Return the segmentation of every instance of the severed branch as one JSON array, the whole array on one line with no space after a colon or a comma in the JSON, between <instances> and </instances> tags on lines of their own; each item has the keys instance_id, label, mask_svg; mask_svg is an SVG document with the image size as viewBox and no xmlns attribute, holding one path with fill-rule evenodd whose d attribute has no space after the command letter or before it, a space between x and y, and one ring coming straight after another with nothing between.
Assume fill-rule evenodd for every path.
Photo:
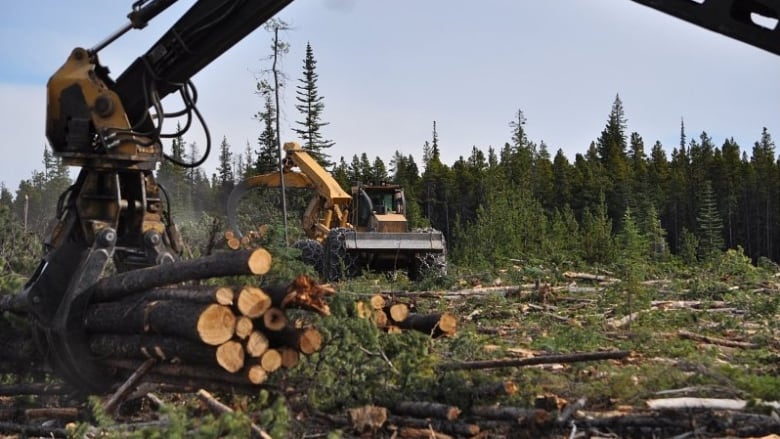
<instances>
[{"instance_id":1,"label":"severed branch","mask_svg":"<svg viewBox=\"0 0 780 439\"><path fill-rule=\"evenodd\" d=\"M441 364L439 368L443 370L470 370L509 367L519 367L543 364L566 363L615 359L624 359L630 355L631 351L606 351L604 352L593 352L566 354L559 354L547 355L518 359L504 359L461 362L454 362Z\"/></svg>"},{"instance_id":2,"label":"severed branch","mask_svg":"<svg viewBox=\"0 0 780 439\"><path fill-rule=\"evenodd\" d=\"M211 411L217 414L233 413L233 409L217 400L207 391L201 388L197 393L197 395L208 407ZM263 439L273 439L270 435L254 423L250 424L253 437L259 437Z\"/></svg>"},{"instance_id":3,"label":"severed branch","mask_svg":"<svg viewBox=\"0 0 780 439\"><path fill-rule=\"evenodd\" d=\"M140 381L155 364L157 360L151 358L142 363L141 365L117 390L107 401L104 406L105 413L113 413L122 401L127 395Z\"/></svg>"}]
</instances>

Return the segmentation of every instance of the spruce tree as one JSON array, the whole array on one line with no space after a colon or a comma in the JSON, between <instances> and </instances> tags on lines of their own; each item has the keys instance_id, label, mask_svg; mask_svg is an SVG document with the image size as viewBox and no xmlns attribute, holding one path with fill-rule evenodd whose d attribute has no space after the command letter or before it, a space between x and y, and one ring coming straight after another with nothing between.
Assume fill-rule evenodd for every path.
<instances>
[{"instance_id":1,"label":"spruce tree","mask_svg":"<svg viewBox=\"0 0 780 439\"><path fill-rule=\"evenodd\" d=\"M698 232L698 255L700 259L705 260L710 258L720 252L723 247L723 237L722 235L723 223L715 202L715 198L710 181L708 180L704 182L702 190L699 197L700 201L700 208L697 216Z\"/></svg>"},{"instance_id":2,"label":"spruce tree","mask_svg":"<svg viewBox=\"0 0 780 439\"><path fill-rule=\"evenodd\" d=\"M255 161L252 167L253 173L258 174L265 174L279 170L279 153L276 129L275 130L276 116L276 111L270 94L266 93L265 96L264 108L254 116L261 124L263 128L261 133L258 137L258 148Z\"/></svg>"},{"instance_id":3,"label":"spruce tree","mask_svg":"<svg viewBox=\"0 0 780 439\"><path fill-rule=\"evenodd\" d=\"M307 45L303 68L303 77L299 80L300 85L296 86L296 99L298 103L296 107L303 117L303 121L296 121L298 128L292 129L303 142L303 148L309 150L312 154L323 167L329 167L333 164L325 150L333 146L334 142L324 138L321 132L321 128L329 124L322 121L322 113L325 107L323 96L319 95L317 83L318 77L316 70L316 62L310 42Z\"/></svg>"}]
</instances>

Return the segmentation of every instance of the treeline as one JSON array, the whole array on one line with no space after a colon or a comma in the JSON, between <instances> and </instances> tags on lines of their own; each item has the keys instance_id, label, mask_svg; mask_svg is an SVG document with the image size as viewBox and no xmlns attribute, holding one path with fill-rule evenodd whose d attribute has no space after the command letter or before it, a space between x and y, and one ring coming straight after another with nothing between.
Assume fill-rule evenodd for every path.
<instances>
[{"instance_id":1,"label":"treeline","mask_svg":"<svg viewBox=\"0 0 780 439\"><path fill-rule=\"evenodd\" d=\"M771 136L765 128L748 151L729 138L720 147L704 132L695 138L689 138L681 122L679 143L670 153L657 141L648 149L639 133L626 134L626 118L621 100L616 96L603 131L586 152L569 160L560 149L552 157L543 141L537 144L526 137L526 118L519 110L510 124L511 140L500 149L473 147L471 153L449 165L441 162L441 147L434 122L432 138L422 146L423 163L418 167L413 155L396 152L387 165L380 156L370 160L366 153L337 161L332 172L345 188L357 181L391 181L405 186L410 219L414 227L430 226L445 232L452 260L467 265L494 265L510 259L534 259L608 264L614 262L630 238L647 258L676 255L688 262L704 259L714 252L739 247L755 261L762 257L780 261L780 246L774 245L780 232L780 168ZM237 180L256 173L262 149L233 153L226 137L219 147L219 165L209 178L201 167L183 168L164 161L157 172L159 182L168 190L179 218L195 211L223 217L226 199ZM70 184L65 167L46 150L44 154L44 170L21 182L15 196L3 187L0 202L9 207L20 224L27 215L26 229L42 234L47 221L54 216L58 195ZM179 138L172 141L173 156L181 162L194 161L200 156L196 145Z\"/></svg>"}]
</instances>

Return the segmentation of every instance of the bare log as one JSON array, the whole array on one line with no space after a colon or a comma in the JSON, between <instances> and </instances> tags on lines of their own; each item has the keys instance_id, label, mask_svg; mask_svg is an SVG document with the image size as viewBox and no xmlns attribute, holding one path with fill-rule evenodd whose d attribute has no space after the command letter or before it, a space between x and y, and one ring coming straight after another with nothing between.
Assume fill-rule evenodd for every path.
<instances>
[{"instance_id":1,"label":"bare log","mask_svg":"<svg viewBox=\"0 0 780 439\"><path fill-rule=\"evenodd\" d=\"M708 398L678 397L680 398L668 398L647 400L646 403L649 408L656 410L674 410L697 409L724 410L744 410L747 406L747 401L738 399Z\"/></svg>"},{"instance_id":2,"label":"bare log","mask_svg":"<svg viewBox=\"0 0 780 439\"><path fill-rule=\"evenodd\" d=\"M262 289L251 286L244 286L238 294L237 306L242 315L246 316L252 319L262 316L272 305L272 300Z\"/></svg>"},{"instance_id":3,"label":"bare log","mask_svg":"<svg viewBox=\"0 0 780 439\"><path fill-rule=\"evenodd\" d=\"M272 257L266 249L259 249L230 252L222 252L209 256L139 269L117 274L100 280L93 286L92 301L109 301L116 300L131 294L171 284L216 277L243 275L259 275L266 274L270 269Z\"/></svg>"},{"instance_id":4,"label":"bare log","mask_svg":"<svg viewBox=\"0 0 780 439\"><path fill-rule=\"evenodd\" d=\"M457 324L457 318L454 314L448 313L421 314L413 313L406 316L408 317L397 325L403 329L410 329L419 331L424 333L429 334L433 337L438 337L444 335L452 335L456 332Z\"/></svg>"},{"instance_id":5,"label":"bare log","mask_svg":"<svg viewBox=\"0 0 780 439\"><path fill-rule=\"evenodd\" d=\"M461 362L444 363L439 366L441 370L466 370L483 369L507 367L519 367L543 364L568 363L590 361L595 361L615 359L624 359L630 355L631 351L606 351L602 352L593 352L566 354L562 354L544 355L535 357L516 359L504 359Z\"/></svg>"},{"instance_id":6,"label":"bare log","mask_svg":"<svg viewBox=\"0 0 780 439\"><path fill-rule=\"evenodd\" d=\"M398 430L398 437L405 439L454 439L453 436L448 435L440 432L434 431L431 427L423 428L403 427Z\"/></svg>"},{"instance_id":7,"label":"bare log","mask_svg":"<svg viewBox=\"0 0 780 439\"><path fill-rule=\"evenodd\" d=\"M201 388L197 393L198 398L205 403L210 410L216 414L221 415L233 412L233 409L222 403L215 398L208 392ZM251 425L252 437L259 437L263 439L273 439L270 435L253 423Z\"/></svg>"},{"instance_id":8,"label":"bare log","mask_svg":"<svg viewBox=\"0 0 780 439\"><path fill-rule=\"evenodd\" d=\"M457 419L461 412L458 407L434 402L414 401L399 401L389 405L390 410L394 413L401 415L406 415L423 418L432 418L445 419L451 421Z\"/></svg>"},{"instance_id":9,"label":"bare log","mask_svg":"<svg viewBox=\"0 0 780 439\"><path fill-rule=\"evenodd\" d=\"M245 354L243 346L237 341L230 340L217 347L216 352L216 361L222 368L231 373L235 373L243 367L244 363Z\"/></svg>"},{"instance_id":10,"label":"bare log","mask_svg":"<svg viewBox=\"0 0 780 439\"><path fill-rule=\"evenodd\" d=\"M149 301L137 302L124 301L100 303L89 307L85 319L85 330L92 333L109 333L132 334L151 332L162 334L179 336L213 345L218 345L230 339L235 331L235 316L229 307L216 304L205 304L172 300Z\"/></svg>"},{"instance_id":11,"label":"bare log","mask_svg":"<svg viewBox=\"0 0 780 439\"><path fill-rule=\"evenodd\" d=\"M746 349L756 349L760 347L757 343L736 341L715 337L696 334L685 330L679 330L678 334L680 337L692 340L709 344Z\"/></svg>"}]
</instances>

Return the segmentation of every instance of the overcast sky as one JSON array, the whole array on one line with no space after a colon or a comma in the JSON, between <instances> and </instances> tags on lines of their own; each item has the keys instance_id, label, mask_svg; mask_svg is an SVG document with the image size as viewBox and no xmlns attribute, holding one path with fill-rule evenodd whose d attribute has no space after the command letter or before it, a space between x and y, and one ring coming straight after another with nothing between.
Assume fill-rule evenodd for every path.
<instances>
[{"instance_id":1,"label":"overcast sky","mask_svg":"<svg viewBox=\"0 0 780 439\"><path fill-rule=\"evenodd\" d=\"M553 155L560 147L571 160L601 134L616 93L621 96L628 121L628 132L639 132L648 148L659 139L670 152L678 143L681 117L691 138L706 130L718 145L731 136L749 153L765 126L776 140L780 135L780 57L684 22L626 0L487 0L479 2L462 0L296 0L278 15L294 28L282 36L292 47L281 66L292 81L283 102L282 139L295 140L290 128L299 117L295 109L294 86L301 74L306 41L311 42L317 62L319 91L325 102L323 135L337 144L329 151L334 159L364 152L388 161L395 150L415 155L419 163L423 142L431 139L432 123L436 120L443 159L449 165L473 148L500 147L512 137L508 124L519 108L526 114L528 137L535 142L545 141ZM76 46L91 47L125 23L132 1L79 0L6 1L0 19L0 128L3 138L0 178L12 191L40 165L45 139L45 83ZM262 105L255 93L256 72L268 67L270 34L260 28L193 78L200 94L199 104L217 145L224 135L238 154L249 142L255 148L260 125L252 117ZM133 59L144 53L193 2L181 0L143 30L134 30L99 53L116 78ZM204 146L203 134L194 128L184 139ZM218 157L214 152L206 166L210 176Z\"/></svg>"}]
</instances>

